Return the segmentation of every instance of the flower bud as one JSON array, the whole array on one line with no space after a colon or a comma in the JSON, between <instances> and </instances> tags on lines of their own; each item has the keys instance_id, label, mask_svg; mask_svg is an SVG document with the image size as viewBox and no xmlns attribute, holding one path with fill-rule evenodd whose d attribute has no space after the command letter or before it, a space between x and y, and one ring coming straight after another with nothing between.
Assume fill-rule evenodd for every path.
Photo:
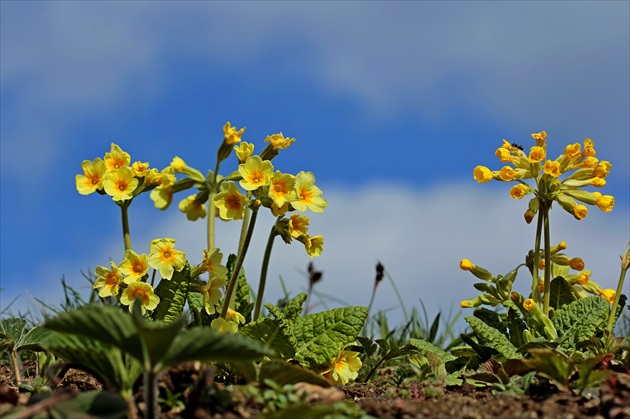
<instances>
[{"instance_id":1,"label":"flower bud","mask_svg":"<svg viewBox=\"0 0 630 419\"><path fill-rule=\"evenodd\" d=\"M482 268L475 265L468 259L463 259L460 263L460 269L464 270L469 271L475 276L480 279L488 281L493 282L495 281L495 277L488 271Z\"/></svg>"}]
</instances>

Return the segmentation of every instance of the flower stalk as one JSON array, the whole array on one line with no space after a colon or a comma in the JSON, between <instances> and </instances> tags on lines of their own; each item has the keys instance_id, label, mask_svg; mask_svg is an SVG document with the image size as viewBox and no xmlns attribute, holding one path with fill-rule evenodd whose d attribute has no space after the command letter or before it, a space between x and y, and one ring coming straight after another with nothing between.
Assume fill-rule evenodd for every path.
<instances>
[{"instance_id":1,"label":"flower stalk","mask_svg":"<svg viewBox=\"0 0 630 419\"><path fill-rule=\"evenodd\" d=\"M128 214L128 209L132 200L129 200L120 204L122 216L122 221L123 235L124 245L125 251L132 250L130 235L129 223Z\"/></svg>"},{"instance_id":2,"label":"flower stalk","mask_svg":"<svg viewBox=\"0 0 630 419\"><path fill-rule=\"evenodd\" d=\"M630 266L630 242L621 258L622 262L621 267L620 277L617 286L615 297L610 311L606 330L609 332L612 332L614 325L617 308L619 304L620 297L622 292L626 274Z\"/></svg>"},{"instance_id":3,"label":"flower stalk","mask_svg":"<svg viewBox=\"0 0 630 419\"><path fill-rule=\"evenodd\" d=\"M278 235L277 229L275 224L271 229L266 246L263 258L260 280L257 295L254 311L253 317L253 321L255 321L259 318L266 281L268 268L272 249L275 237Z\"/></svg>"}]
</instances>

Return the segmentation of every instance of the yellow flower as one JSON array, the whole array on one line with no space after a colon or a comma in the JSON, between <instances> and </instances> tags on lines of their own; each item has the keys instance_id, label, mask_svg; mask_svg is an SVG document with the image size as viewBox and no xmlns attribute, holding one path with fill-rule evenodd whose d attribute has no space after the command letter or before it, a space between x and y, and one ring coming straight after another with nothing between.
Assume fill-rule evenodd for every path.
<instances>
[{"instance_id":1,"label":"yellow flower","mask_svg":"<svg viewBox=\"0 0 630 419\"><path fill-rule=\"evenodd\" d=\"M292 214L288 221L288 229L291 237L298 239L297 238L303 235L308 235L308 227L310 224L310 219L306 216L302 216L298 214Z\"/></svg>"},{"instance_id":2,"label":"yellow flower","mask_svg":"<svg viewBox=\"0 0 630 419\"><path fill-rule=\"evenodd\" d=\"M596 158L592 156L589 156L585 158L581 164L581 167L586 168L592 168L594 169L597 165L599 160Z\"/></svg>"},{"instance_id":3,"label":"yellow flower","mask_svg":"<svg viewBox=\"0 0 630 419\"><path fill-rule=\"evenodd\" d=\"M141 304L141 308L142 314L145 314L147 310L154 310L160 302L160 298L154 294L154 289L150 284L143 282L134 282L128 285L128 286L122 294L120 300L121 304L128 306L130 311L132 311L134 300L138 299Z\"/></svg>"},{"instance_id":4,"label":"yellow flower","mask_svg":"<svg viewBox=\"0 0 630 419\"><path fill-rule=\"evenodd\" d=\"M238 170L243 179L239 181L240 186L245 190L252 191L269 184L273 173L273 166L270 161L263 161L260 156L252 156L244 163L239 165Z\"/></svg>"},{"instance_id":5,"label":"yellow flower","mask_svg":"<svg viewBox=\"0 0 630 419\"><path fill-rule=\"evenodd\" d=\"M274 150L286 149L288 147L294 142L295 142L295 138L285 138L282 133L274 134L266 137L265 142L270 142Z\"/></svg>"},{"instance_id":6,"label":"yellow flower","mask_svg":"<svg viewBox=\"0 0 630 419\"><path fill-rule=\"evenodd\" d=\"M591 157L596 155L596 152L594 148L594 143L591 139L587 138L585 138L584 143L584 150L582 154L582 156L586 156Z\"/></svg>"},{"instance_id":7,"label":"yellow flower","mask_svg":"<svg viewBox=\"0 0 630 419\"><path fill-rule=\"evenodd\" d=\"M323 250L323 235L313 236L303 235L298 237L298 240L304 244L306 250L308 255L312 258L316 256L320 256Z\"/></svg>"},{"instance_id":8,"label":"yellow flower","mask_svg":"<svg viewBox=\"0 0 630 419\"><path fill-rule=\"evenodd\" d=\"M118 295L119 285L122 280L122 274L114 262L110 262L111 268L110 270L102 266L97 266L95 270L97 277L93 285L94 290L100 288L98 295L101 297L106 297Z\"/></svg>"},{"instance_id":9,"label":"yellow flower","mask_svg":"<svg viewBox=\"0 0 630 419\"><path fill-rule=\"evenodd\" d=\"M602 178L598 177L594 177L596 178L591 179L590 184L595 187L600 188L606 185L606 180Z\"/></svg>"},{"instance_id":10,"label":"yellow flower","mask_svg":"<svg viewBox=\"0 0 630 419\"><path fill-rule=\"evenodd\" d=\"M253 155L254 149L254 144L245 142L241 142L238 146L234 146L234 150L238 159L239 163L244 163L247 159Z\"/></svg>"},{"instance_id":11,"label":"yellow flower","mask_svg":"<svg viewBox=\"0 0 630 419\"><path fill-rule=\"evenodd\" d=\"M578 257L577 257L570 259L569 264L570 268L574 270L580 271L584 270L584 263L582 259Z\"/></svg>"},{"instance_id":12,"label":"yellow flower","mask_svg":"<svg viewBox=\"0 0 630 419\"><path fill-rule=\"evenodd\" d=\"M120 266L121 272L125 275L124 282L128 284L134 282L142 280L143 276L147 274L149 267L146 254L139 255L132 250L127 250L124 255L124 259Z\"/></svg>"},{"instance_id":13,"label":"yellow flower","mask_svg":"<svg viewBox=\"0 0 630 419\"><path fill-rule=\"evenodd\" d=\"M106 172L106 166L102 159L97 158L93 161L85 160L82 163L83 175L76 175L76 187L79 193L83 195L88 195L94 192L98 189L102 189L103 185L102 184L103 178Z\"/></svg>"},{"instance_id":14,"label":"yellow flower","mask_svg":"<svg viewBox=\"0 0 630 419\"><path fill-rule=\"evenodd\" d=\"M160 185L151 191L150 196L151 199L154 203L155 208L165 210L169 207L172 202L173 196L173 190L172 186L166 186Z\"/></svg>"},{"instance_id":15,"label":"yellow flower","mask_svg":"<svg viewBox=\"0 0 630 419\"><path fill-rule=\"evenodd\" d=\"M527 224L530 224L534 217L535 217L535 212L530 209L529 209L524 213L524 217Z\"/></svg>"},{"instance_id":16,"label":"yellow flower","mask_svg":"<svg viewBox=\"0 0 630 419\"><path fill-rule=\"evenodd\" d=\"M218 248L212 248L210 251L206 250L203 251L203 259L202 264L203 268L203 272L209 272L211 278L224 278L228 275L228 270L225 266L221 265L223 255Z\"/></svg>"},{"instance_id":17,"label":"yellow flower","mask_svg":"<svg viewBox=\"0 0 630 419\"><path fill-rule=\"evenodd\" d=\"M241 138L246 128L242 128L237 131L236 127L231 127L230 122L227 122L224 126L223 131L224 129L224 142L229 145L233 145L241 141Z\"/></svg>"},{"instance_id":18,"label":"yellow flower","mask_svg":"<svg viewBox=\"0 0 630 419\"><path fill-rule=\"evenodd\" d=\"M181 211L187 215L187 219L191 221L195 221L200 218L204 218L206 216L206 212L205 203L196 201L196 196L197 195L193 194L184 199L179 203L178 207Z\"/></svg>"},{"instance_id":19,"label":"yellow flower","mask_svg":"<svg viewBox=\"0 0 630 419\"><path fill-rule=\"evenodd\" d=\"M612 166L610 162L602 160L597 165L593 170L593 174L599 178L604 178L608 175L610 170Z\"/></svg>"},{"instance_id":20,"label":"yellow flower","mask_svg":"<svg viewBox=\"0 0 630 419\"><path fill-rule=\"evenodd\" d=\"M464 300L460 302L460 308L473 308L468 300Z\"/></svg>"},{"instance_id":21,"label":"yellow flower","mask_svg":"<svg viewBox=\"0 0 630 419\"><path fill-rule=\"evenodd\" d=\"M211 315L216 312L216 306L221 298L222 294L221 288L225 286L227 282L225 278L219 278L215 277L210 279L208 283L200 287L200 293L202 294L204 307L207 314Z\"/></svg>"},{"instance_id":22,"label":"yellow flower","mask_svg":"<svg viewBox=\"0 0 630 419\"><path fill-rule=\"evenodd\" d=\"M570 144L565 147L564 155L568 158L570 159L574 159L580 157L581 157L581 144L577 143L573 143L575 144Z\"/></svg>"},{"instance_id":23,"label":"yellow flower","mask_svg":"<svg viewBox=\"0 0 630 419\"><path fill-rule=\"evenodd\" d=\"M230 308L228 308L226 315L226 320L227 320L236 324L244 324L245 322L245 317L238 312Z\"/></svg>"},{"instance_id":24,"label":"yellow flower","mask_svg":"<svg viewBox=\"0 0 630 419\"><path fill-rule=\"evenodd\" d=\"M481 183L485 183L490 181L493 177L492 173L487 167L483 166L477 166L474 170L474 178L477 182Z\"/></svg>"},{"instance_id":25,"label":"yellow flower","mask_svg":"<svg viewBox=\"0 0 630 419\"><path fill-rule=\"evenodd\" d=\"M282 206L278 207L276 204L272 202L272 204L270 208L272 213L275 217L279 217L285 214L289 209L289 203L285 201L285 202Z\"/></svg>"},{"instance_id":26,"label":"yellow flower","mask_svg":"<svg viewBox=\"0 0 630 419\"><path fill-rule=\"evenodd\" d=\"M327 205L327 201L321 196L322 192L315 184L315 177L312 172L307 172L301 171L296 175L296 179L294 189L289 200L292 206L298 211L305 212L307 208L316 213L323 213L324 209Z\"/></svg>"},{"instance_id":27,"label":"yellow flower","mask_svg":"<svg viewBox=\"0 0 630 419\"><path fill-rule=\"evenodd\" d=\"M496 150L495 154L498 158L499 156L500 161L504 163L508 163L512 161L512 157L511 155L510 148L503 147L501 147ZM509 143L508 142L508 147L509 147Z\"/></svg>"},{"instance_id":28,"label":"yellow flower","mask_svg":"<svg viewBox=\"0 0 630 419\"><path fill-rule=\"evenodd\" d=\"M144 162L136 161L131 166L134 176L140 178L146 177L150 172L149 168L149 164L148 162Z\"/></svg>"},{"instance_id":29,"label":"yellow flower","mask_svg":"<svg viewBox=\"0 0 630 419\"><path fill-rule=\"evenodd\" d=\"M104 159L106 165L107 171L115 171L123 167L129 166L130 162L130 155L122 150L118 145L112 143L111 145L110 152L106 153Z\"/></svg>"},{"instance_id":30,"label":"yellow flower","mask_svg":"<svg viewBox=\"0 0 630 419\"><path fill-rule=\"evenodd\" d=\"M525 185L521 184L516 184L518 185L513 186L510 191L510 196L515 199L522 199L528 192L529 188Z\"/></svg>"},{"instance_id":31,"label":"yellow flower","mask_svg":"<svg viewBox=\"0 0 630 419\"><path fill-rule=\"evenodd\" d=\"M221 317L218 317L211 322L211 328L217 330L222 333L229 333L233 334L237 333L238 329L238 325L235 323L227 320Z\"/></svg>"},{"instance_id":32,"label":"yellow flower","mask_svg":"<svg viewBox=\"0 0 630 419\"><path fill-rule=\"evenodd\" d=\"M135 178L131 168L127 166L123 166L116 170L107 172L104 177L103 185L106 193L111 196L114 201L124 201L132 198L134 190L136 189L139 183L138 179Z\"/></svg>"},{"instance_id":33,"label":"yellow flower","mask_svg":"<svg viewBox=\"0 0 630 419\"><path fill-rule=\"evenodd\" d=\"M580 273L577 280L578 284L582 285L586 285L589 281L590 276L589 272L583 272L581 273Z\"/></svg>"},{"instance_id":34,"label":"yellow flower","mask_svg":"<svg viewBox=\"0 0 630 419\"><path fill-rule=\"evenodd\" d=\"M472 271L474 267L474 266L470 260L466 259L462 259L459 266L460 266L460 269L467 271Z\"/></svg>"},{"instance_id":35,"label":"yellow flower","mask_svg":"<svg viewBox=\"0 0 630 419\"><path fill-rule=\"evenodd\" d=\"M577 204L573 209L573 213L576 219L580 220L586 217L587 213L588 213L588 209L585 205Z\"/></svg>"},{"instance_id":36,"label":"yellow flower","mask_svg":"<svg viewBox=\"0 0 630 419\"><path fill-rule=\"evenodd\" d=\"M599 294L600 296L606 299L609 303L613 303L616 295L616 292L612 289L604 289L599 292Z\"/></svg>"},{"instance_id":37,"label":"yellow flower","mask_svg":"<svg viewBox=\"0 0 630 419\"><path fill-rule=\"evenodd\" d=\"M593 193L596 197L596 204L599 209L604 212L611 212L615 204L614 197L610 195L604 195L602 196L599 192L595 192Z\"/></svg>"},{"instance_id":38,"label":"yellow flower","mask_svg":"<svg viewBox=\"0 0 630 419\"><path fill-rule=\"evenodd\" d=\"M547 132L543 131L539 133L534 133L530 135L536 140L537 146L542 146L544 143L547 136Z\"/></svg>"},{"instance_id":39,"label":"yellow flower","mask_svg":"<svg viewBox=\"0 0 630 419\"><path fill-rule=\"evenodd\" d=\"M276 171L271 178L270 182L269 195L278 208L282 207L290 196L291 193L295 185L295 176L288 174L284 174L279 171Z\"/></svg>"},{"instance_id":40,"label":"yellow flower","mask_svg":"<svg viewBox=\"0 0 630 419\"><path fill-rule=\"evenodd\" d=\"M358 373L362 365L358 352L343 350L339 356L332 361L332 367L321 373L324 377L338 385L344 385L354 380L358 377Z\"/></svg>"},{"instance_id":41,"label":"yellow flower","mask_svg":"<svg viewBox=\"0 0 630 419\"><path fill-rule=\"evenodd\" d=\"M526 310L531 312L532 311L535 309L535 303L533 299L526 299L523 303L523 308L527 309Z\"/></svg>"},{"instance_id":42,"label":"yellow flower","mask_svg":"<svg viewBox=\"0 0 630 419\"><path fill-rule=\"evenodd\" d=\"M545 159L546 155L544 148L539 146L534 146L530 148L529 161L533 163L538 162L539 162Z\"/></svg>"},{"instance_id":43,"label":"yellow flower","mask_svg":"<svg viewBox=\"0 0 630 419\"><path fill-rule=\"evenodd\" d=\"M517 176L517 172L511 167L509 166L505 166L500 170L499 175L500 179L507 182L511 181Z\"/></svg>"},{"instance_id":44,"label":"yellow flower","mask_svg":"<svg viewBox=\"0 0 630 419\"><path fill-rule=\"evenodd\" d=\"M219 211L219 216L224 220L231 220L229 219L239 220L243 218L244 214L244 207L246 203L246 197L240 193L235 183L229 181L221 184L222 191L215 196L215 201L216 207Z\"/></svg>"},{"instance_id":45,"label":"yellow flower","mask_svg":"<svg viewBox=\"0 0 630 419\"><path fill-rule=\"evenodd\" d=\"M185 253L177 250L174 248L175 240L171 238L162 238L153 240L150 245L151 254L149 254L148 263L154 269L159 270L161 277L170 281L175 270L180 271L184 268L186 264Z\"/></svg>"},{"instance_id":46,"label":"yellow flower","mask_svg":"<svg viewBox=\"0 0 630 419\"><path fill-rule=\"evenodd\" d=\"M206 179L200 171L187 165L184 160L177 156L173 158L173 159L169 167L176 173L182 173L197 182L201 183L205 183Z\"/></svg>"},{"instance_id":47,"label":"yellow flower","mask_svg":"<svg viewBox=\"0 0 630 419\"><path fill-rule=\"evenodd\" d=\"M543 168L543 172L548 175L555 177L559 177L561 173L560 172L560 165L557 161L547 160L544 165Z\"/></svg>"}]
</instances>

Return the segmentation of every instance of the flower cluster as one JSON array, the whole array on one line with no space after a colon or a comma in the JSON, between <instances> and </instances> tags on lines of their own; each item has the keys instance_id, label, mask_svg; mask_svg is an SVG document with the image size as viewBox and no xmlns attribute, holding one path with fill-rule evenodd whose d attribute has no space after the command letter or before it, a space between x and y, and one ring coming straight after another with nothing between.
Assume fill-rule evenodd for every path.
<instances>
[{"instance_id":1,"label":"flower cluster","mask_svg":"<svg viewBox=\"0 0 630 419\"><path fill-rule=\"evenodd\" d=\"M581 188L592 186L601 189L606 183L606 178L612 167L609 161L597 160L593 141L587 137L582 144L576 143L567 145L563 153L554 160L547 159L547 135L545 131L531 135L536 142L527 155L521 147L504 140L502 146L494 153L505 166L498 170L492 171L483 165L474 168L474 179L481 183L493 180L517 183L510 189L510 196L515 199L521 199L530 194L536 195L530 201L525 216L527 223L531 222L542 204L556 202L565 210L579 220L586 217L589 208L582 204L595 205L604 212L610 212L614 206L614 197L596 192L587 191ZM534 179L536 184L534 188L524 181L528 179Z\"/></svg>"}]
</instances>

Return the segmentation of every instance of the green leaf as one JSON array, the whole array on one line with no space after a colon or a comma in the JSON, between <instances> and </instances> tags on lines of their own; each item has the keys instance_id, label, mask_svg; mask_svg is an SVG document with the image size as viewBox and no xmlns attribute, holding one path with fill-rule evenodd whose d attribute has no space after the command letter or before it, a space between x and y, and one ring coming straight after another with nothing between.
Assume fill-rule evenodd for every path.
<instances>
[{"instance_id":1,"label":"green leaf","mask_svg":"<svg viewBox=\"0 0 630 419\"><path fill-rule=\"evenodd\" d=\"M281 386L288 384L295 384L299 382L305 382L318 385L326 388L331 386L330 382L320 375L316 374L311 371L297 365L292 365L282 361L274 360L263 362L260 367L259 380L261 386L263 386L266 378L272 380Z\"/></svg>"},{"instance_id":2,"label":"green leaf","mask_svg":"<svg viewBox=\"0 0 630 419\"><path fill-rule=\"evenodd\" d=\"M300 316L303 311L303 306L307 298L307 293L301 293L297 295L297 296L290 300L282 310L282 312L287 319L292 320Z\"/></svg>"},{"instance_id":3,"label":"green leaf","mask_svg":"<svg viewBox=\"0 0 630 419\"><path fill-rule=\"evenodd\" d=\"M255 303L250 300L250 289L244 272L244 268L242 268L238 278L235 300L235 310L245 317L245 324L251 322L252 316L252 311L255 305Z\"/></svg>"},{"instance_id":4,"label":"green leaf","mask_svg":"<svg viewBox=\"0 0 630 419\"><path fill-rule=\"evenodd\" d=\"M571 287L562 276L556 276L550 283L550 307L556 310L565 305L575 301L576 298L572 291Z\"/></svg>"},{"instance_id":5,"label":"green leaf","mask_svg":"<svg viewBox=\"0 0 630 419\"><path fill-rule=\"evenodd\" d=\"M489 326L494 328L498 330L501 334L507 334L507 329L500 316L497 312L488 309L483 307L479 307L474 310L474 316L480 319Z\"/></svg>"},{"instance_id":6,"label":"green leaf","mask_svg":"<svg viewBox=\"0 0 630 419\"><path fill-rule=\"evenodd\" d=\"M96 417L102 419L111 419L126 418L128 414L129 406L126 400L115 394L99 391L92 391L78 394L73 399L59 403L53 408L51 417Z\"/></svg>"},{"instance_id":7,"label":"green leaf","mask_svg":"<svg viewBox=\"0 0 630 419\"><path fill-rule=\"evenodd\" d=\"M354 307L338 308L297 318L294 330L296 341L296 348L295 359L302 363L305 367L315 370L320 367L329 363L337 356L346 345L353 343L363 327L368 313L367 307L356 306Z\"/></svg>"},{"instance_id":8,"label":"green leaf","mask_svg":"<svg viewBox=\"0 0 630 419\"><path fill-rule=\"evenodd\" d=\"M610 307L608 301L601 297L597 296L593 296L579 299L556 310L552 320L560 338L562 338L561 348L575 348L579 343L587 341L591 337L604 328L607 320Z\"/></svg>"},{"instance_id":9,"label":"green leaf","mask_svg":"<svg viewBox=\"0 0 630 419\"><path fill-rule=\"evenodd\" d=\"M157 368L159 371L159 365L169 350L176 336L180 333L187 323L187 316L181 315L174 321L167 323L157 320L151 321L144 318L140 313L139 310L133 314L133 320L144 347L144 356L143 360L145 369L152 369Z\"/></svg>"},{"instance_id":10,"label":"green leaf","mask_svg":"<svg viewBox=\"0 0 630 419\"><path fill-rule=\"evenodd\" d=\"M243 326L238 332L252 339L263 343L276 351L282 358L287 359L293 358L295 354L295 348L296 342L291 333L292 327L286 320L280 319L272 319L268 317L262 317L255 322L251 322Z\"/></svg>"},{"instance_id":11,"label":"green leaf","mask_svg":"<svg viewBox=\"0 0 630 419\"><path fill-rule=\"evenodd\" d=\"M157 320L161 320L166 323L170 323L179 317L183 312L186 302L191 278L190 273L190 265L187 263L185 267L180 271L175 271L170 281L163 278L155 289L155 294L161 299L153 314L153 318Z\"/></svg>"},{"instance_id":12,"label":"green leaf","mask_svg":"<svg viewBox=\"0 0 630 419\"><path fill-rule=\"evenodd\" d=\"M552 381L556 386L562 390L570 390L569 381L571 376L575 371L575 364L572 359L558 351L546 349L530 349L531 359L525 359L521 362L536 371L539 375Z\"/></svg>"},{"instance_id":13,"label":"green leaf","mask_svg":"<svg viewBox=\"0 0 630 419\"><path fill-rule=\"evenodd\" d=\"M525 342L523 336L523 332L528 328L525 322L522 318L518 309L514 308L509 308L508 311L508 316L507 316L510 340L515 347L520 348Z\"/></svg>"},{"instance_id":14,"label":"green leaf","mask_svg":"<svg viewBox=\"0 0 630 419\"><path fill-rule=\"evenodd\" d=\"M8 318L0 321L0 350L19 351L27 350L34 351L42 351L42 344L45 340L52 332L44 329L39 326L35 326L29 329L27 320L20 318Z\"/></svg>"},{"instance_id":15,"label":"green leaf","mask_svg":"<svg viewBox=\"0 0 630 419\"><path fill-rule=\"evenodd\" d=\"M436 355L445 362L454 360L456 357L449 353L441 349L435 345L425 340L411 338L408 343L419 351L421 355L426 356L427 353L432 353Z\"/></svg>"},{"instance_id":16,"label":"green leaf","mask_svg":"<svg viewBox=\"0 0 630 419\"><path fill-rule=\"evenodd\" d=\"M465 319L472 328L477 336L484 341L486 345L494 349L507 359L522 358L522 354L518 353L516 347L509 341L507 337L498 330L486 324L485 322L478 318L473 316L467 316Z\"/></svg>"}]
</instances>

